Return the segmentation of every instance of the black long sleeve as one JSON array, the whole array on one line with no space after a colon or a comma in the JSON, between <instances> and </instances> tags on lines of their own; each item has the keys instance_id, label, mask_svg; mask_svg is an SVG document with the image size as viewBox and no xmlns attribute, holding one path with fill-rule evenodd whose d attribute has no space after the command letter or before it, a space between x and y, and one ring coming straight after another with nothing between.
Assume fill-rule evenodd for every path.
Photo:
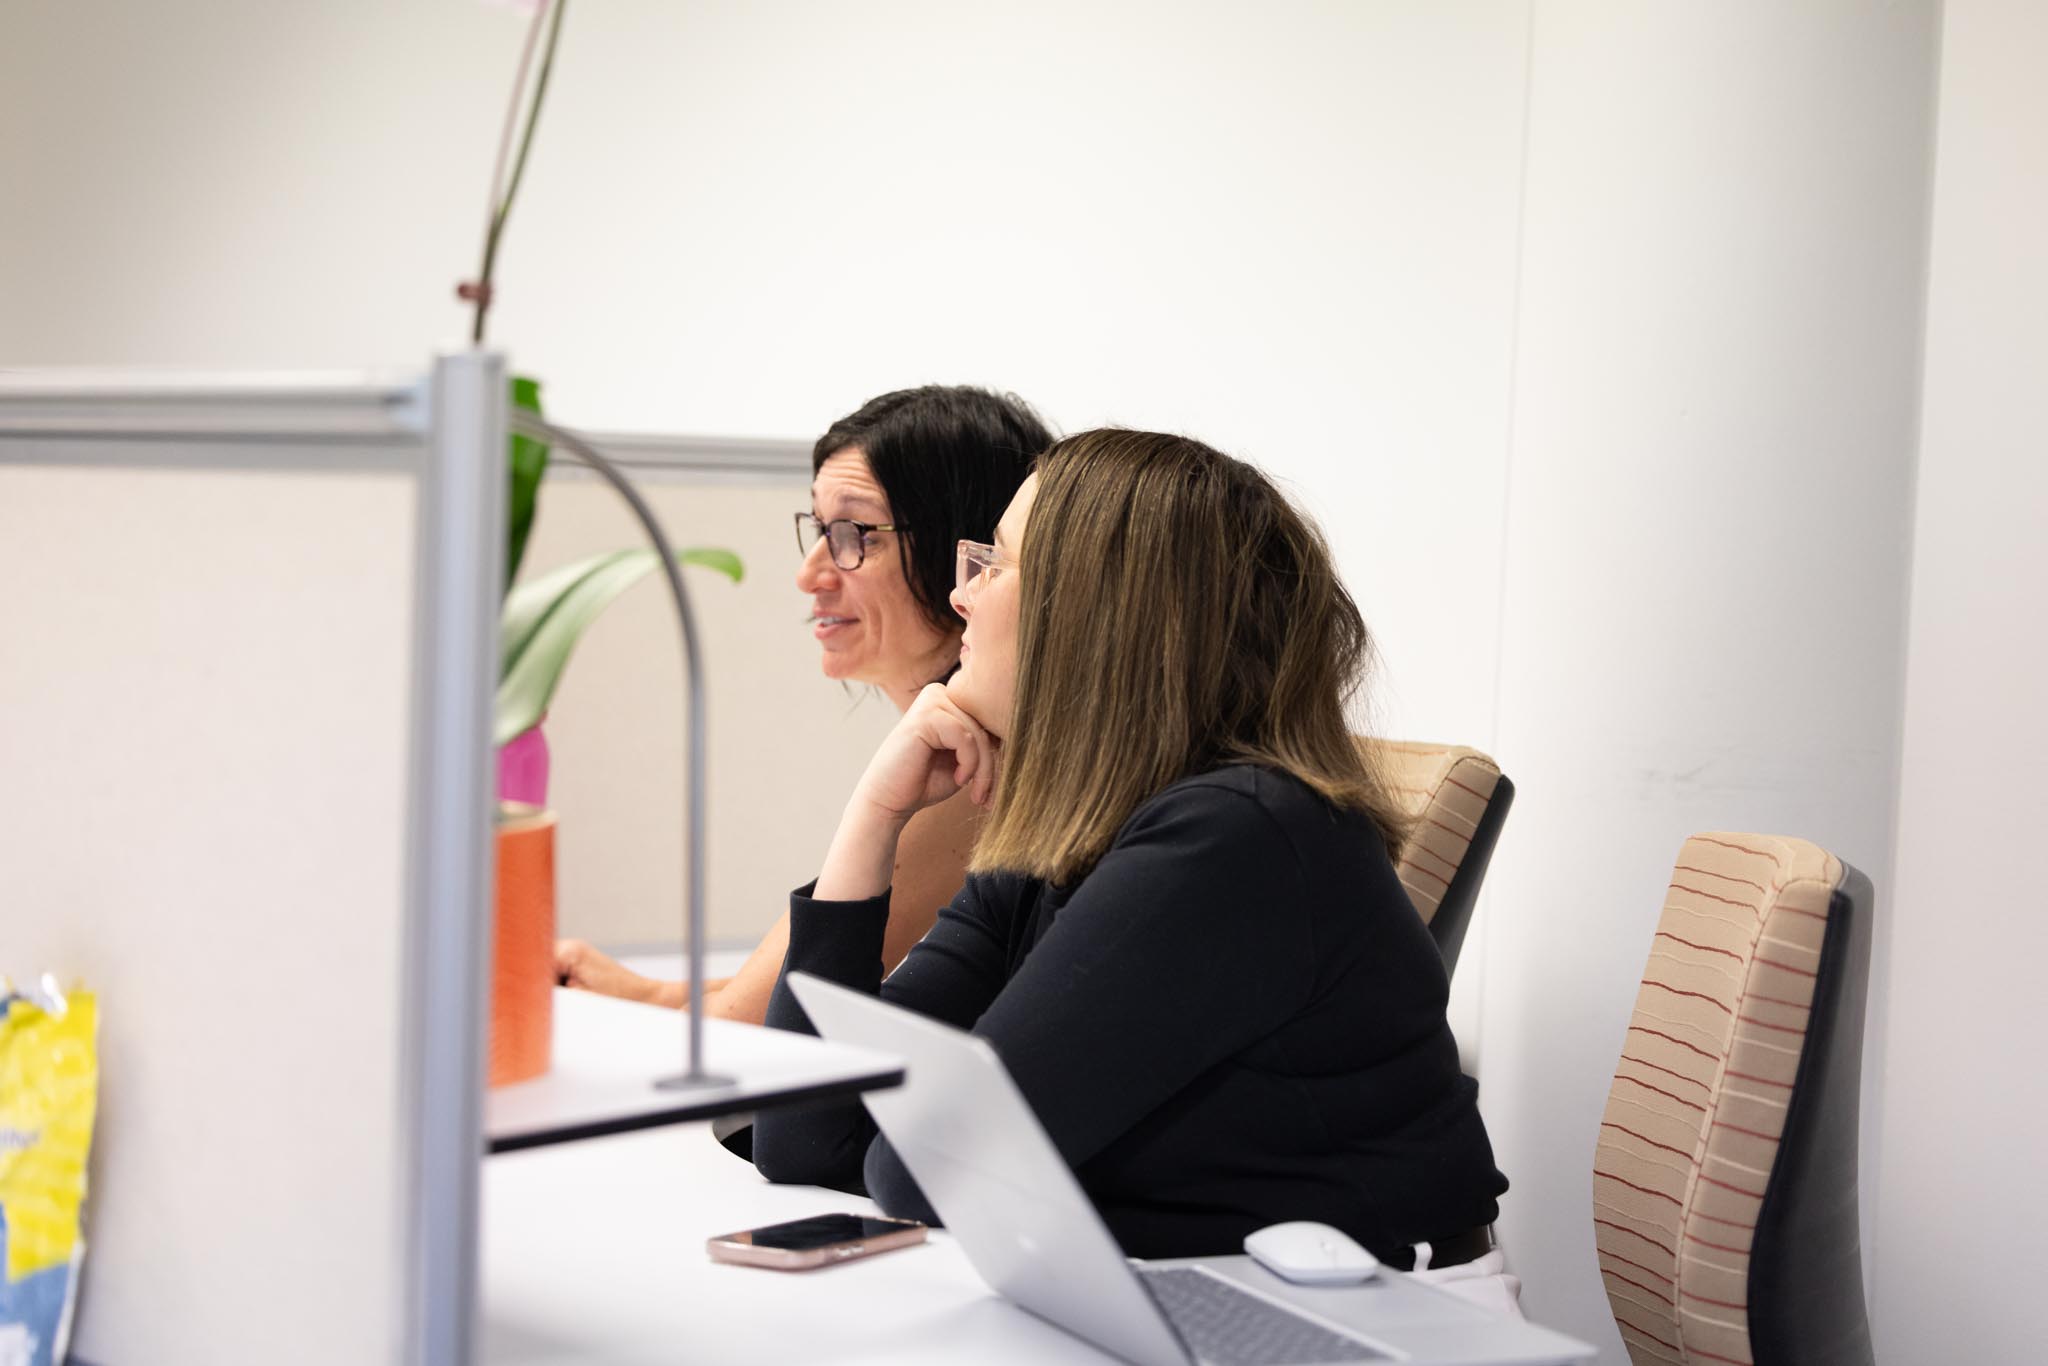
<instances>
[{"instance_id":1,"label":"black long sleeve","mask_svg":"<svg viewBox=\"0 0 2048 1366\"><path fill-rule=\"evenodd\" d=\"M990 1042L1129 1253L1158 1256L1234 1250L1246 1231L1285 1218L1313 1218L1339 1225L1376 1250L1461 1232L1495 1217L1500 1178L1444 1019L1445 974L1367 819L1333 809L1294 779L1235 766L1175 784L1135 812L1103 859L1071 890L1012 876L974 876L893 976L881 981L880 952L888 899L831 904L794 896L787 970L808 971L981 1034ZM769 1178L867 1190L892 1213L933 1217L897 1156L859 1105L759 1117L755 1161ZM779 981L767 1018L776 1027L809 1029L800 1007Z\"/></svg>"}]
</instances>

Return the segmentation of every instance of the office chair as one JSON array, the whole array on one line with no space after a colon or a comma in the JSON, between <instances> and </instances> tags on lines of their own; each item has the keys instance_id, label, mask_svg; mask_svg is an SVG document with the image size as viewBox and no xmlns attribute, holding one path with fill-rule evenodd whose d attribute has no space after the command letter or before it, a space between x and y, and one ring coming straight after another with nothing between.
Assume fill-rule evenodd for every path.
<instances>
[{"instance_id":1,"label":"office chair","mask_svg":"<svg viewBox=\"0 0 2048 1366\"><path fill-rule=\"evenodd\" d=\"M1871 884L1861 873L1812 843L1760 834L1697 834L1683 844L1652 945L1601 1125L1594 1161L1593 1202L1598 1259L1609 1302L1634 1363L1753 1363L1758 1366L1870 1366L1873 1359L1861 1279L1857 1173L1860 1066L1870 938Z\"/></svg>"},{"instance_id":2,"label":"office chair","mask_svg":"<svg viewBox=\"0 0 2048 1366\"><path fill-rule=\"evenodd\" d=\"M1393 852L1398 876L1438 946L1448 975L1454 972L1479 889L1516 789L1487 754L1464 747L1365 739L1360 741L1372 755L1415 825L1405 845Z\"/></svg>"}]
</instances>

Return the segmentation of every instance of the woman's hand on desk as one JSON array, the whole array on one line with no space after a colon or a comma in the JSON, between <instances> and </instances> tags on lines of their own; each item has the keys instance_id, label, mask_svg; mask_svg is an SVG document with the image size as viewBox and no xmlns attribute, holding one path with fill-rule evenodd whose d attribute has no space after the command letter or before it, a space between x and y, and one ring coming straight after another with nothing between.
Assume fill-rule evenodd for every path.
<instances>
[{"instance_id":1,"label":"woman's hand on desk","mask_svg":"<svg viewBox=\"0 0 2048 1366\"><path fill-rule=\"evenodd\" d=\"M689 1003L686 983L658 981L628 969L606 954L585 942L577 939L562 939L557 942L555 953L557 978L561 984L612 997L680 1009ZM707 995L726 984L721 980L705 982Z\"/></svg>"}]
</instances>

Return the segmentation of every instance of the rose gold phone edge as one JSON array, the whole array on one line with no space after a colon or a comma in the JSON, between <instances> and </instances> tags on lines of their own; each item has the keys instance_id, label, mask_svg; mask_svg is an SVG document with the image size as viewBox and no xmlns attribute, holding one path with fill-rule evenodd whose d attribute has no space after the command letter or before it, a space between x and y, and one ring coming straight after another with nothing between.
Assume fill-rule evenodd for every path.
<instances>
[{"instance_id":1,"label":"rose gold phone edge","mask_svg":"<svg viewBox=\"0 0 2048 1366\"><path fill-rule=\"evenodd\" d=\"M763 1248L737 1240L751 1236L756 1230L748 1229L707 1239L707 1252L713 1260L777 1270L798 1271L839 1264L926 1241L927 1225L903 1220L905 1226L883 1234L805 1249Z\"/></svg>"}]
</instances>

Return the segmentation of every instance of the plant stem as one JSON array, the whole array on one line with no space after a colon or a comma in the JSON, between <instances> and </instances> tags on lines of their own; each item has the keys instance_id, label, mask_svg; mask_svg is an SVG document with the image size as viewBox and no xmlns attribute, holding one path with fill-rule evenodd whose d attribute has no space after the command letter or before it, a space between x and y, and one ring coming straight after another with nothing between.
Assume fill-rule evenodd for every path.
<instances>
[{"instance_id":1,"label":"plant stem","mask_svg":"<svg viewBox=\"0 0 2048 1366\"><path fill-rule=\"evenodd\" d=\"M485 225L485 236L487 241L502 199L506 173L526 88L549 0L539 0L534 4L516 68L513 88L507 103L487 194Z\"/></svg>"},{"instance_id":2,"label":"plant stem","mask_svg":"<svg viewBox=\"0 0 2048 1366\"><path fill-rule=\"evenodd\" d=\"M487 227L482 262L475 290L475 314L471 341L478 346L484 341L486 317L492 298L492 281L497 253L526 164L548 84L567 0L541 0L543 11L537 12L515 87L493 183L493 205ZM553 10L548 36L510 181L504 188L502 201L498 199L498 180L503 172L504 159L532 51L531 37L551 1Z\"/></svg>"}]
</instances>

